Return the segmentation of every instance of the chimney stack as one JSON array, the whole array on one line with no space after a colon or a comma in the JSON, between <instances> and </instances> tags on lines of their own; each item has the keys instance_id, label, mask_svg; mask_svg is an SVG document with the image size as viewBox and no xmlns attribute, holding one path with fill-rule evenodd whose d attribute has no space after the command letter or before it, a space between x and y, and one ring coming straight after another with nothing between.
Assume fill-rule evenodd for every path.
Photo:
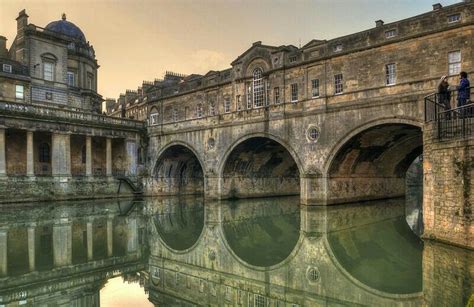
<instances>
[{"instance_id":1,"label":"chimney stack","mask_svg":"<svg viewBox=\"0 0 474 307\"><path fill-rule=\"evenodd\" d=\"M29 17L26 13L25 9L23 9L23 10L19 12L19 16L16 18L17 22L17 30L18 32L24 29L28 24L28 17Z\"/></svg>"},{"instance_id":2,"label":"chimney stack","mask_svg":"<svg viewBox=\"0 0 474 307\"><path fill-rule=\"evenodd\" d=\"M376 22L375 20L376 26L376 27L380 27L384 25L384 21L382 20L377 20Z\"/></svg>"},{"instance_id":3,"label":"chimney stack","mask_svg":"<svg viewBox=\"0 0 474 307\"><path fill-rule=\"evenodd\" d=\"M6 48L6 44L7 38L3 36L0 36L0 58L6 58L8 55L8 49Z\"/></svg>"},{"instance_id":4,"label":"chimney stack","mask_svg":"<svg viewBox=\"0 0 474 307\"><path fill-rule=\"evenodd\" d=\"M432 8L433 6L433 11L435 11L440 10L443 6L439 3L435 3L437 4L433 4Z\"/></svg>"}]
</instances>

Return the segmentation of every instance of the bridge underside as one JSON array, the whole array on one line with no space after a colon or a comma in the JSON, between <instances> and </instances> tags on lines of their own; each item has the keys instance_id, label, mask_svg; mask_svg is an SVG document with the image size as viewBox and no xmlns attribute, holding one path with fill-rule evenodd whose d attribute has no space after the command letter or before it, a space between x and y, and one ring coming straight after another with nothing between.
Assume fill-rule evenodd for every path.
<instances>
[{"instance_id":1,"label":"bridge underside","mask_svg":"<svg viewBox=\"0 0 474 307\"><path fill-rule=\"evenodd\" d=\"M413 161L422 154L423 144L421 128L403 124L388 124L370 128L356 135L346 142L337 153L332 162L328 174L327 203L340 203L364 200L392 198L405 195L405 174Z\"/></svg>"},{"instance_id":2,"label":"bridge underside","mask_svg":"<svg viewBox=\"0 0 474 307\"><path fill-rule=\"evenodd\" d=\"M202 168L200 162L192 151L185 147L180 145L175 145L166 149L161 155L156 163L152 178L148 182L148 193L155 195L181 195L204 194L204 177Z\"/></svg>"},{"instance_id":3,"label":"bridge underside","mask_svg":"<svg viewBox=\"0 0 474 307\"><path fill-rule=\"evenodd\" d=\"M232 198L265 197L269 196L298 195L300 192L300 183L298 167L291 155L286 148L277 142L267 138L261 137L255 137L247 140L236 146L226 160L221 181L221 199Z\"/></svg>"}]
</instances>

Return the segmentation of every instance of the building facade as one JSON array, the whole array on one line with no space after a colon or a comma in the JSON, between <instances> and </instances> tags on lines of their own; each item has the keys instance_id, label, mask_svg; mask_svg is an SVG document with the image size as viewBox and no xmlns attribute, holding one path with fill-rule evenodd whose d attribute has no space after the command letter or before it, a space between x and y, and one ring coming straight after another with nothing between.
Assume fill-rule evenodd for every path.
<instances>
[{"instance_id":1,"label":"building facade","mask_svg":"<svg viewBox=\"0 0 474 307\"><path fill-rule=\"evenodd\" d=\"M0 36L0 187L2 197L1 201L9 201L12 191L17 191L17 199L39 199L104 196L117 193L118 182L115 178L121 176L135 176L137 165L137 145L144 127L142 122L124 119L117 119L101 115L103 98L97 92L97 75L99 67L93 47L86 39L82 31L74 24L66 20L67 15L63 14L61 20L51 22L44 28L28 23L28 16L23 9L17 18L17 34L9 49L6 48L6 37Z\"/></svg>"}]
</instances>

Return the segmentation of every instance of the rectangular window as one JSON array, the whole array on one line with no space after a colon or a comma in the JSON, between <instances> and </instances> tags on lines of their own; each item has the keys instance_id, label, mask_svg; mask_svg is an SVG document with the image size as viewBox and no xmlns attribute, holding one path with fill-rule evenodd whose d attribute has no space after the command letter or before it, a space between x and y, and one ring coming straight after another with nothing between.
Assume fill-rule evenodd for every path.
<instances>
[{"instance_id":1,"label":"rectangular window","mask_svg":"<svg viewBox=\"0 0 474 307\"><path fill-rule=\"evenodd\" d=\"M396 36L397 36L397 30L393 29L385 31L385 37L388 38L392 38Z\"/></svg>"},{"instance_id":2,"label":"rectangular window","mask_svg":"<svg viewBox=\"0 0 474 307\"><path fill-rule=\"evenodd\" d=\"M90 74L88 74L87 77L87 88L91 90L93 90L93 80L94 80L92 75Z\"/></svg>"},{"instance_id":3,"label":"rectangular window","mask_svg":"<svg viewBox=\"0 0 474 307\"><path fill-rule=\"evenodd\" d=\"M280 102L280 91L279 87L275 87L274 90L274 102L275 104L279 104Z\"/></svg>"},{"instance_id":4,"label":"rectangular window","mask_svg":"<svg viewBox=\"0 0 474 307\"><path fill-rule=\"evenodd\" d=\"M46 92L45 95L45 99L48 100L53 100L53 93L51 92Z\"/></svg>"},{"instance_id":5,"label":"rectangular window","mask_svg":"<svg viewBox=\"0 0 474 307\"><path fill-rule=\"evenodd\" d=\"M203 116L203 108L202 104L199 103L196 108L196 117L198 118L202 118Z\"/></svg>"},{"instance_id":6,"label":"rectangular window","mask_svg":"<svg viewBox=\"0 0 474 307\"><path fill-rule=\"evenodd\" d=\"M212 102L209 105L209 115L212 116L216 115L215 104L216 103Z\"/></svg>"},{"instance_id":7,"label":"rectangular window","mask_svg":"<svg viewBox=\"0 0 474 307\"><path fill-rule=\"evenodd\" d=\"M15 88L15 95L16 99L24 99L24 86L22 85L16 85Z\"/></svg>"},{"instance_id":8,"label":"rectangular window","mask_svg":"<svg viewBox=\"0 0 474 307\"><path fill-rule=\"evenodd\" d=\"M455 75L460 73L461 71L461 51L455 51L448 53L448 71L449 75Z\"/></svg>"},{"instance_id":9,"label":"rectangular window","mask_svg":"<svg viewBox=\"0 0 474 307\"><path fill-rule=\"evenodd\" d=\"M344 49L343 48L342 44L336 44L338 45L334 46L334 52L340 52Z\"/></svg>"},{"instance_id":10,"label":"rectangular window","mask_svg":"<svg viewBox=\"0 0 474 307\"><path fill-rule=\"evenodd\" d=\"M224 100L224 112L226 113L230 113L231 109L231 107L230 98L228 97L227 96Z\"/></svg>"},{"instance_id":11,"label":"rectangular window","mask_svg":"<svg viewBox=\"0 0 474 307\"><path fill-rule=\"evenodd\" d=\"M237 95L236 97L237 105L237 110L240 111L241 109L241 95Z\"/></svg>"},{"instance_id":12,"label":"rectangular window","mask_svg":"<svg viewBox=\"0 0 474 307\"><path fill-rule=\"evenodd\" d=\"M54 80L54 65L53 63L45 62L43 65L43 72L44 76L43 76L45 80L52 81Z\"/></svg>"},{"instance_id":13,"label":"rectangular window","mask_svg":"<svg viewBox=\"0 0 474 307\"><path fill-rule=\"evenodd\" d=\"M67 75L67 82L69 86L75 86L75 74L73 72L69 72L68 70Z\"/></svg>"},{"instance_id":14,"label":"rectangular window","mask_svg":"<svg viewBox=\"0 0 474 307\"><path fill-rule=\"evenodd\" d=\"M178 120L178 113L177 109L173 108L172 111L172 117L174 122L177 122Z\"/></svg>"},{"instance_id":15,"label":"rectangular window","mask_svg":"<svg viewBox=\"0 0 474 307\"><path fill-rule=\"evenodd\" d=\"M289 62L292 63L296 62L297 60L297 56L290 56L289 58Z\"/></svg>"},{"instance_id":16,"label":"rectangular window","mask_svg":"<svg viewBox=\"0 0 474 307\"><path fill-rule=\"evenodd\" d=\"M319 92L319 79L314 79L311 81L312 87L312 96L313 98L318 97L319 97L320 93Z\"/></svg>"},{"instance_id":17,"label":"rectangular window","mask_svg":"<svg viewBox=\"0 0 474 307\"><path fill-rule=\"evenodd\" d=\"M393 63L389 64L388 63L385 67L386 75L386 85L392 85L396 84L396 65Z\"/></svg>"},{"instance_id":18,"label":"rectangular window","mask_svg":"<svg viewBox=\"0 0 474 307\"><path fill-rule=\"evenodd\" d=\"M159 113L155 112L156 113L151 113L150 116L151 125L157 125L159 121Z\"/></svg>"},{"instance_id":19,"label":"rectangular window","mask_svg":"<svg viewBox=\"0 0 474 307\"><path fill-rule=\"evenodd\" d=\"M247 91L247 109L251 109L252 107L252 87L250 86L248 86Z\"/></svg>"},{"instance_id":20,"label":"rectangular window","mask_svg":"<svg viewBox=\"0 0 474 307\"><path fill-rule=\"evenodd\" d=\"M8 64L3 64L2 70L4 71L2 72L12 73L12 66Z\"/></svg>"},{"instance_id":21,"label":"rectangular window","mask_svg":"<svg viewBox=\"0 0 474 307\"><path fill-rule=\"evenodd\" d=\"M297 83L293 83L292 85L291 83L291 102L295 102L298 101L298 85Z\"/></svg>"},{"instance_id":22,"label":"rectangular window","mask_svg":"<svg viewBox=\"0 0 474 307\"><path fill-rule=\"evenodd\" d=\"M455 14L448 16L448 23L452 23L459 22L461 20L461 16L458 12L458 14Z\"/></svg>"},{"instance_id":23,"label":"rectangular window","mask_svg":"<svg viewBox=\"0 0 474 307\"><path fill-rule=\"evenodd\" d=\"M338 74L336 75L335 76L335 94L338 94L343 93L343 76L342 74Z\"/></svg>"}]
</instances>

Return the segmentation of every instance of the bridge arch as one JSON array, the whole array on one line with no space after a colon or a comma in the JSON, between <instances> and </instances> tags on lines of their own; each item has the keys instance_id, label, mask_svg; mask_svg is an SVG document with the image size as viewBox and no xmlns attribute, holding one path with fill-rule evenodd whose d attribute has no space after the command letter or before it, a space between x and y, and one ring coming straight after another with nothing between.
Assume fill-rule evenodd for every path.
<instances>
[{"instance_id":1,"label":"bridge arch","mask_svg":"<svg viewBox=\"0 0 474 307\"><path fill-rule=\"evenodd\" d=\"M328 181L327 192L328 203L337 203L405 196L405 174L412 162L423 153L422 126L420 122L410 119L388 118L370 122L360 126L347 134L332 148L324 166L324 173Z\"/></svg>"},{"instance_id":2,"label":"bridge arch","mask_svg":"<svg viewBox=\"0 0 474 307\"><path fill-rule=\"evenodd\" d=\"M300 193L300 176L303 172L302 164L298 157L297 153L284 141L278 137L267 133L256 133L249 134L236 140L222 155L221 162L218 168L218 172L220 179L220 188L221 198L238 198L259 197L285 195L296 195Z\"/></svg>"},{"instance_id":3,"label":"bridge arch","mask_svg":"<svg viewBox=\"0 0 474 307\"><path fill-rule=\"evenodd\" d=\"M204 165L197 152L192 146L184 142L179 141L175 141L168 144L161 149L156 156L157 157L152 171L152 183L153 194L158 195L173 195L204 194Z\"/></svg>"}]
</instances>

